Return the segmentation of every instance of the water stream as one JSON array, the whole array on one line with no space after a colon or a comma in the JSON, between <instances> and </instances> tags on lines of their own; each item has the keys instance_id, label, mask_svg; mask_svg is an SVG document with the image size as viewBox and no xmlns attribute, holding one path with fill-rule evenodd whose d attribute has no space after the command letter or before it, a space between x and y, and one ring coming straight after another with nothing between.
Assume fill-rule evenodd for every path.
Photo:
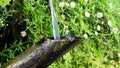
<instances>
[{"instance_id":1,"label":"water stream","mask_svg":"<svg viewBox=\"0 0 120 68\"><path fill-rule=\"evenodd\" d=\"M52 20L53 32L55 41L56 40L60 40L59 27L57 20L56 15L53 4L52 5L52 0L49 0L51 12Z\"/></svg>"}]
</instances>

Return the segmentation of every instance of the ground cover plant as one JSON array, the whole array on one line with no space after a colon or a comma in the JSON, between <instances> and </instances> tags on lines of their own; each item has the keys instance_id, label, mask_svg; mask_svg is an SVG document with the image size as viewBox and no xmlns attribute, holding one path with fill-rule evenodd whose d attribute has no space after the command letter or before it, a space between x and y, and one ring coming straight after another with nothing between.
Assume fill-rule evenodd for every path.
<instances>
[{"instance_id":1,"label":"ground cover plant","mask_svg":"<svg viewBox=\"0 0 120 68\"><path fill-rule=\"evenodd\" d=\"M49 68L120 68L120 17L120 9L119 0L68 0L53 0L53 2L56 13L57 18L59 23L60 31L61 36L66 35L71 35L80 37L84 37L85 39L82 43L69 52L57 61L48 67ZM52 25L50 13L50 9L49 5L48 0L0 0L0 67L8 61L16 56L21 53L33 44L41 40L43 37L46 38L50 36L53 36L52 31Z\"/></svg>"}]
</instances>

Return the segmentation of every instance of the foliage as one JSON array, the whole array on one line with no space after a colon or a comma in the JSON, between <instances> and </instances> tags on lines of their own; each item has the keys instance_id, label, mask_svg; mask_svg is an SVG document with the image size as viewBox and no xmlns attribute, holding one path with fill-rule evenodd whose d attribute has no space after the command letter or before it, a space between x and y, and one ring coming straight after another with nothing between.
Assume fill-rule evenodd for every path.
<instances>
[{"instance_id":1,"label":"foliage","mask_svg":"<svg viewBox=\"0 0 120 68\"><path fill-rule=\"evenodd\" d=\"M9 4L10 0L0 0L0 6L4 7Z\"/></svg>"},{"instance_id":2,"label":"foliage","mask_svg":"<svg viewBox=\"0 0 120 68\"><path fill-rule=\"evenodd\" d=\"M60 34L63 35L74 35L80 37L84 37L86 38L84 42L77 46L57 61L48 67L51 68L67 68L65 67L72 68L115 68L113 67L119 68L120 66L120 30L119 32L120 24L120 9L118 6L120 6L118 0L115 1L113 0L66 0L53 0L54 5L57 16L59 22L60 30ZM52 26L50 12L49 4L47 0L10 0L1 0L0 3L0 54L0 58L1 62L0 63L0 68L5 63L16 56L17 55L22 52L26 49L31 45L39 41L44 37L46 37L53 36L52 31ZM118 2L117 6L115 5L113 5L117 3Z\"/></svg>"},{"instance_id":3,"label":"foliage","mask_svg":"<svg viewBox=\"0 0 120 68\"><path fill-rule=\"evenodd\" d=\"M84 36L85 33L87 35L86 39L83 43L76 47L72 50L69 52L59 60L48 67L51 68L56 68L57 65L57 68L67 68L65 67L72 68L109 68L115 68L113 67L119 68L120 66L120 60L119 56L120 50L119 46L120 41L120 37L119 31L116 33L115 34L113 28L119 28L119 18L120 18L118 14L117 13L119 12L119 8L117 8L117 10L115 5L112 5L112 7L110 7L110 3L113 3L109 0L93 0L95 1L88 0L88 2L86 2L82 0L77 0L79 1L75 1L76 5L76 7L75 8L67 7L66 6L63 8L58 8L60 3L62 2L58 1L60 2L55 2L57 8L56 8L58 15L60 23L66 26L68 26L69 30L70 33L68 34L80 36ZM66 18L65 20L60 19L61 14L63 14L67 17ZM99 12L103 13L103 17L101 18L98 17L97 14ZM61 1L63 2L67 2L69 3L73 1ZM86 14L84 13L87 12L91 15L90 16ZM100 27L97 26L99 25ZM97 31L97 35L96 33Z\"/></svg>"}]
</instances>

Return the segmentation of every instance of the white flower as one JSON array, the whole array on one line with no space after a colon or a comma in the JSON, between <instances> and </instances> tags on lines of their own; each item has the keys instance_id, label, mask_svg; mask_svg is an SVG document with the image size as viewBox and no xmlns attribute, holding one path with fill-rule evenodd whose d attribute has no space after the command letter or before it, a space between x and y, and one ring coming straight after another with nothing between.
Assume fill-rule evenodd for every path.
<instances>
[{"instance_id":1,"label":"white flower","mask_svg":"<svg viewBox=\"0 0 120 68\"><path fill-rule=\"evenodd\" d=\"M85 12L85 17L90 17L90 13L89 12Z\"/></svg>"},{"instance_id":2,"label":"white flower","mask_svg":"<svg viewBox=\"0 0 120 68\"><path fill-rule=\"evenodd\" d=\"M95 31L95 35L97 36L98 34L99 33Z\"/></svg>"},{"instance_id":3,"label":"white flower","mask_svg":"<svg viewBox=\"0 0 120 68\"><path fill-rule=\"evenodd\" d=\"M70 4L66 2L65 4L67 7L71 5Z\"/></svg>"},{"instance_id":4,"label":"white flower","mask_svg":"<svg viewBox=\"0 0 120 68\"><path fill-rule=\"evenodd\" d=\"M101 23L104 24L104 22Z\"/></svg>"},{"instance_id":5,"label":"white flower","mask_svg":"<svg viewBox=\"0 0 120 68\"><path fill-rule=\"evenodd\" d=\"M88 37L88 36L85 32L84 37L86 40Z\"/></svg>"},{"instance_id":6,"label":"white flower","mask_svg":"<svg viewBox=\"0 0 120 68\"><path fill-rule=\"evenodd\" d=\"M110 26L112 26L111 21L109 19L108 24Z\"/></svg>"},{"instance_id":7,"label":"white flower","mask_svg":"<svg viewBox=\"0 0 120 68\"><path fill-rule=\"evenodd\" d=\"M65 34L68 35L69 31L68 29L67 31L66 29Z\"/></svg>"},{"instance_id":8,"label":"white flower","mask_svg":"<svg viewBox=\"0 0 120 68\"><path fill-rule=\"evenodd\" d=\"M75 8L76 4L75 2L70 2L70 7Z\"/></svg>"},{"instance_id":9,"label":"white flower","mask_svg":"<svg viewBox=\"0 0 120 68\"><path fill-rule=\"evenodd\" d=\"M103 13L101 12L97 12L97 16L98 18L102 18L103 17Z\"/></svg>"},{"instance_id":10,"label":"white flower","mask_svg":"<svg viewBox=\"0 0 120 68\"><path fill-rule=\"evenodd\" d=\"M95 8L93 5L92 7L93 11Z\"/></svg>"},{"instance_id":11,"label":"white flower","mask_svg":"<svg viewBox=\"0 0 120 68\"><path fill-rule=\"evenodd\" d=\"M26 31L21 31L21 33L20 33L22 37L25 37L27 35Z\"/></svg>"},{"instance_id":12,"label":"white flower","mask_svg":"<svg viewBox=\"0 0 120 68\"><path fill-rule=\"evenodd\" d=\"M65 6L65 2L60 2L59 5L59 7L63 8Z\"/></svg>"},{"instance_id":13,"label":"white flower","mask_svg":"<svg viewBox=\"0 0 120 68\"><path fill-rule=\"evenodd\" d=\"M118 28L113 28L112 30L115 35L118 31Z\"/></svg>"},{"instance_id":14,"label":"white flower","mask_svg":"<svg viewBox=\"0 0 120 68\"><path fill-rule=\"evenodd\" d=\"M120 16L120 12L118 12L118 16Z\"/></svg>"},{"instance_id":15,"label":"white flower","mask_svg":"<svg viewBox=\"0 0 120 68\"><path fill-rule=\"evenodd\" d=\"M112 3L109 4L111 9L112 9Z\"/></svg>"},{"instance_id":16,"label":"white flower","mask_svg":"<svg viewBox=\"0 0 120 68\"><path fill-rule=\"evenodd\" d=\"M97 30L100 31L100 25L97 25Z\"/></svg>"},{"instance_id":17,"label":"white flower","mask_svg":"<svg viewBox=\"0 0 120 68\"><path fill-rule=\"evenodd\" d=\"M89 1L87 0L83 0L87 3Z\"/></svg>"},{"instance_id":18,"label":"white flower","mask_svg":"<svg viewBox=\"0 0 120 68\"><path fill-rule=\"evenodd\" d=\"M120 53L118 53L118 57L120 57Z\"/></svg>"},{"instance_id":19,"label":"white flower","mask_svg":"<svg viewBox=\"0 0 120 68\"><path fill-rule=\"evenodd\" d=\"M64 30L68 30L68 26L64 26Z\"/></svg>"},{"instance_id":20,"label":"white flower","mask_svg":"<svg viewBox=\"0 0 120 68\"><path fill-rule=\"evenodd\" d=\"M62 14L61 17L64 21L65 19L65 15Z\"/></svg>"}]
</instances>

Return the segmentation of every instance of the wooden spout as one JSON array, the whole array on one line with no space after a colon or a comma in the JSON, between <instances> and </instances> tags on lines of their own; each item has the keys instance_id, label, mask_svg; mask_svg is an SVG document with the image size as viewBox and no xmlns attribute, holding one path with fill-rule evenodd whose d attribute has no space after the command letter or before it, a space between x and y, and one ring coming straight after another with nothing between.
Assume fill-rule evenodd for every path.
<instances>
[{"instance_id":1,"label":"wooden spout","mask_svg":"<svg viewBox=\"0 0 120 68\"><path fill-rule=\"evenodd\" d=\"M60 40L53 40L53 38L50 38L41 42L36 43L38 44L33 45L28 49L24 52L19 55L15 58L7 63L4 68L45 68L47 67L61 56L62 56L76 45L77 45L85 39L71 36L65 36L60 38L62 39Z\"/></svg>"}]
</instances>

